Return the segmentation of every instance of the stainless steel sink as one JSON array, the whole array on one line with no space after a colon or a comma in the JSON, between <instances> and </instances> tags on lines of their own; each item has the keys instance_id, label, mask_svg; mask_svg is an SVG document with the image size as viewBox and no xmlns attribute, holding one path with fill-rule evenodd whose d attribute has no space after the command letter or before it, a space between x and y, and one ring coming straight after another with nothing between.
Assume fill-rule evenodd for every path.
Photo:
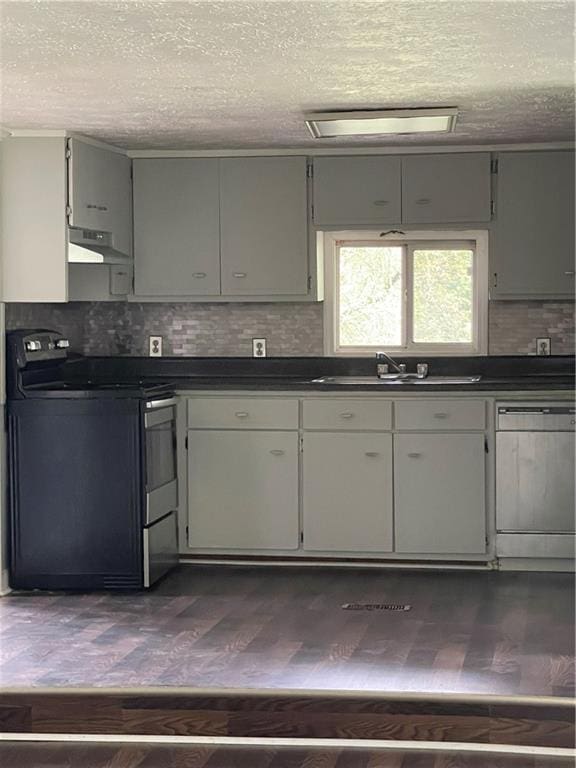
<instances>
[{"instance_id":1,"label":"stainless steel sink","mask_svg":"<svg viewBox=\"0 0 576 768\"><path fill-rule=\"evenodd\" d=\"M351 385L400 386L410 386L415 385L419 386L434 385L459 385L472 384L480 381L481 375L467 376L428 376L424 378L418 378L413 374L400 374L396 375L392 374L384 378L379 378L376 376L326 376L317 378L311 381L316 384Z\"/></svg>"}]
</instances>

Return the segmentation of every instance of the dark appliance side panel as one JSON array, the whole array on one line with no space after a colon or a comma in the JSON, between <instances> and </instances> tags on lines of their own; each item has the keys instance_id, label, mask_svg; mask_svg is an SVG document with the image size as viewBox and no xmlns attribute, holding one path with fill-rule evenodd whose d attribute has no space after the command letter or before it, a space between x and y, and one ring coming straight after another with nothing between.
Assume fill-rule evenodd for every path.
<instances>
[{"instance_id":1,"label":"dark appliance side panel","mask_svg":"<svg viewBox=\"0 0 576 768\"><path fill-rule=\"evenodd\" d=\"M142 508L143 498L140 402L135 399L110 399L47 399L14 401L8 404L10 480L10 569L11 587L18 589L90 589L137 588L143 585L142 548Z\"/></svg>"}]
</instances>

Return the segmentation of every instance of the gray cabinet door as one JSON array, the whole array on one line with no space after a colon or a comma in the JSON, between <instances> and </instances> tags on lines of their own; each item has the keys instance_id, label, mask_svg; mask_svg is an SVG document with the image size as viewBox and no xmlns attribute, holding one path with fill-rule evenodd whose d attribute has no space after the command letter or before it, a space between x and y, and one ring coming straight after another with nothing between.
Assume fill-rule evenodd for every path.
<instances>
[{"instance_id":1,"label":"gray cabinet door","mask_svg":"<svg viewBox=\"0 0 576 768\"><path fill-rule=\"evenodd\" d=\"M275 549L297 549L299 533L298 502L298 432L236 431L215 431L189 431L188 436L188 487L189 547L197 548L268 550Z\"/></svg>"},{"instance_id":2,"label":"gray cabinet door","mask_svg":"<svg viewBox=\"0 0 576 768\"><path fill-rule=\"evenodd\" d=\"M369 156L371 157L323 157L314 159L313 200L314 211L313 218L315 224L331 226L342 225L399 223L401 219L401 160L397 157Z\"/></svg>"},{"instance_id":3,"label":"gray cabinet door","mask_svg":"<svg viewBox=\"0 0 576 768\"><path fill-rule=\"evenodd\" d=\"M70 155L69 166L69 204L71 208L69 222L72 227L100 230L112 233L114 247L119 251L128 255L132 254L132 217L131 160L126 155L89 144L72 138L69 142Z\"/></svg>"},{"instance_id":4,"label":"gray cabinet door","mask_svg":"<svg viewBox=\"0 0 576 768\"><path fill-rule=\"evenodd\" d=\"M419 155L402 157L402 221L406 223L435 223L488 222L491 217L491 177L489 153L469 153L465 154Z\"/></svg>"},{"instance_id":5,"label":"gray cabinet door","mask_svg":"<svg viewBox=\"0 0 576 768\"><path fill-rule=\"evenodd\" d=\"M395 551L402 553L482 554L486 550L485 467L484 436L480 434L396 434L394 438Z\"/></svg>"},{"instance_id":6,"label":"gray cabinet door","mask_svg":"<svg viewBox=\"0 0 576 768\"><path fill-rule=\"evenodd\" d=\"M573 296L575 244L574 152L562 151L558 152L500 153L498 165L498 185L491 260L493 284L490 295L496 298Z\"/></svg>"},{"instance_id":7,"label":"gray cabinet door","mask_svg":"<svg viewBox=\"0 0 576 768\"><path fill-rule=\"evenodd\" d=\"M119 301L125 299L132 289L132 267L128 265L116 265L71 263L68 267L69 272L68 279L68 301Z\"/></svg>"},{"instance_id":8,"label":"gray cabinet door","mask_svg":"<svg viewBox=\"0 0 576 768\"><path fill-rule=\"evenodd\" d=\"M309 550L352 552L390 552L392 548L392 438L391 434L357 433L306 433L304 439L303 464L303 495L304 549Z\"/></svg>"},{"instance_id":9,"label":"gray cabinet door","mask_svg":"<svg viewBox=\"0 0 576 768\"><path fill-rule=\"evenodd\" d=\"M306 295L308 291L307 206L306 158L302 157L226 158L220 161L221 251L222 294L233 296L272 295Z\"/></svg>"},{"instance_id":10,"label":"gray cabinet door","mask_svg":"<svg viewBox=\"0 0 576 768\"><path fill-rule=\"evenodd\" d=\"M220 295L219 218L218 159L138 159L134 161L134 228L135 294L143 296L169 296Z\"/></svg>"}]
</instances>

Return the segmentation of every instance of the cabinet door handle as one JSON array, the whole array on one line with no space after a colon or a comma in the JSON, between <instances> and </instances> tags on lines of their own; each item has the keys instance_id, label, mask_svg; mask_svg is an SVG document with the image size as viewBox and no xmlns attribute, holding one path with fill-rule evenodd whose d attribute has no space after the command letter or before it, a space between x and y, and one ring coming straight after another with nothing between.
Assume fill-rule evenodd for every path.
<instances>
[{"instance_id":1,"label":"cabinet door handle","mask_svg":"<svg viewBox=\"0 0 576 768\"><path fill-rule=\"evenodd\" d=\"M247 273L243 272L237 272L233 273L233 275L234 278L245 278L247 275Z\"/></svg>"},{"instance_id":2,"label":"cabinet door handle","mask_svg":"<svg viewBox=\"0 0 576 768\"><path fill-rule=\"evenodd\" d=\"M368 457L377 457L380 455L379 452L375 451L368 451L364 453Z\"/></svg>"},{"instance_id":3,"label":"cabinet door handle","mask_svg":"<svg viewBox=\"0 0 576 768\"><path fill-rule=\"evenodd\" d=\"M572 270L569 270L564 272L564 274L567 276L574 276L576 273L576 271Z\"/></svg>"},{"instance_id":4,"label":"cabinet door handle","mask_svg":"<svg viewBox=\"0 0 576 768\"><path fill-rule=\"evenodd\" d=\"M381 207L385 206L389 204L389 200L383 199L379 200L375 200L373 203L373 205L380 207Z\"/></svg>"},{"instance_id":5,"label":"cabinet door handle","mask_svg":"<svg viewBox=\"0 0 576 768\"><path fill-rule=\"evenodd\" d=\"M196 272L192 274L193 279L194 278L201 279L206 277L208 275L204 272Z\"/></svg>"},{"instance_id":6,"label":"cabinet door handle","mask_svg":"<svg viewBox=\"0 0 576 768\"><path fill-rule=\"evenodd\" d=\"M86 204L86 208L89 209L94 209L100 211L106 211L108 210L107 206L94 204Z\"/></svg>"},{"instance_id":7,"label":"cabinet door handle","mask_svg":"<svg viewBox=\"0 0 576 768\"><path fill-rule=\"evenodd\" d=\"M247 418L249 415L249 413L244 411L238 411L240 412L235 412L235 416L238 418L242 418L240 419Z\"/></svg>"},{"instance_id":8,"label":"cabinet door handle","mask_svg":"<svg viewBox=\"0 0 576 768\"><path fill-rule=\"evenodd\" d=\"M415 201L416 205L418 205L422 206L430 204L431 200L430 198L420 198Z\"/></svg>"},{"instance_id":9,"label":"cabinet door handle","mask_svg":"<svg viewBox=\"0 0 576 768\"><path fill-rule=\"evenodd\" d=\"M270 453L275 456L280 456L284 455L285 451L281 449L274 449L270 450Z\"/></svg>"},{"instance_id":10,"label":"cabinet door handle","mask_svg":"<svg viewBox=\"0 0 576 768\"><path fill-rule=\"evenodd\" d=\"M449 415L448 413L444 412L437 412L439 413L434 413L434 418L440 419L444 419L448 417Z\"/></svg>"},{"instance_id":11,"label":"cabinet door handle","mask_svg":"<svg viewBox=\"0 0 576 768\"><path fill-rule=\"evenodd\" d=\"M354 414L355 413L349 412L342 412L344 413L340 413L340 417L344 419L349 419L353 418Z\"/></svg>"},{"instance_id":12,"label":"cabinet door handle","mask_svg":"<svg viewBox=\"0 0 576 768\"><path fill-rule=\"evenodd\" d=\"M409 458L417 458L421 457L422 454L419 452L411 452L407 454Z\"/></svg>"}]
</instances>

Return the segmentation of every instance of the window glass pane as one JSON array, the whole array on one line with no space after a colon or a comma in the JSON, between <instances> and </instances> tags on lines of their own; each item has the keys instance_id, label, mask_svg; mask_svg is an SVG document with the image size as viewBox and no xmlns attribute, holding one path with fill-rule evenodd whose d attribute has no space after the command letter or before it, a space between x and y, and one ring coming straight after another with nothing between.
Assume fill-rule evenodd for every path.
<instances>
[{"instance_id":1,"label":"window glass pane","mask_svg":"<svg viewBox=\"0 0 576 768\"><path fill-rule=\"evenodd\" d=\"M339 247L339 329L341 346L365 346L369 345L398 346L402 344L402 285L403 247L355 246L349 245Z\"/></svg>"},{"instance_id":2,"label":"window glass pane","mask_svg":"<svg viewBox=\"0 0 576 768\"><path fill-rule=\"evenodd\" d=\"M423 343L471 343L473 339L473 250L422 249L413 251L413 341Z\"/></svg>"}]
</instances>

